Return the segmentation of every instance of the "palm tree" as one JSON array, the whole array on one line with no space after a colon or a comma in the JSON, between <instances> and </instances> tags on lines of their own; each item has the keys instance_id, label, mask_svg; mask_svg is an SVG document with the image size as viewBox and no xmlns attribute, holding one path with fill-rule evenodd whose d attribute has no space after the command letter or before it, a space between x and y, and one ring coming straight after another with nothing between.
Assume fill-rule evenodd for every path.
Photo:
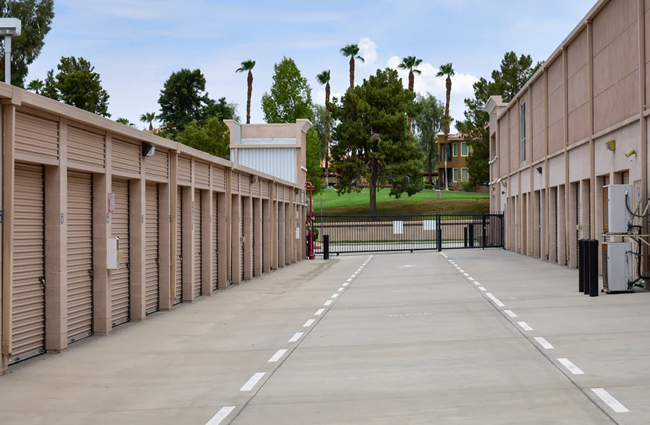
<instances>
[{"instance_id":1,"label":"palm tree","mask_svg":"<svg viewBox=\"0 0 650 425\"><path fill-rule=\"evenodd\" d=\"M317 75L317 79L320 84L325 86L325 93L326 101L325 105L326 109L325 132L325 172L326 188L329 187L329 153L330 131L330 95L331 91L330 82L330 70L327 70Z\"/></svg>"},{"instance_id":2,"label":"palm tree","mask_svg":"<svg viewBox=\"0 0 650 425\"><path fill-rule=\"evenodd\" d=\"M140 120L141 122L150 124L149 125L149 132L153 131L153 123L157 118L157 117L156 113L152 112L153 113L145 113L141 115Z\"/></svg>"},{"instance_id":3,"label":"palm tree","mask_svg":"<svg viewBox=\"0 0 650 425\"><path fill-rule=\"evenodd\" d=\"M250 117L251 103L253 80L253 76L252 71L257 63L252 60L247 60L242 62L240 68L235 71L238 73L248 72L248 80L247 78L248 83L247 104L247 111L246 124L250 124Z\"/></svg>"},{"instance_id":4,"label":"palm tree","mask_svg":"<svg viewBox=\"0 0 650 425\"><path fill-rule=\"evenodd\" d=\"M397 66L401 69L409 71L409 89L413 94L414 90L414 74L420 75L421 71L415 68L422 63L422 60L417 58L414 56L408 56L410 57L403 58L402 62ZM411 132L412 117L410 115L408 118L408 124L409 132Z\"/></svg>"},{"instance_id":5,"label":"palm tree","mask_svg":"<svg viewBox=\"0 0 650 425\"><path fill-rule=\"evenodd\" d=\"M358 55L359 51L359 47L356 43L351 45L346 45L344 48L340 49L341 54L346 57L350 57L350 88L352 89L354 88L355 70L355 62L357 59L365 63L365 59Z\"/></svg>"},{"instance_id":6,"label":"palm tree","mask_svg":"<svg viewBox=\"0 0 650 425\"><path fill-rule=\"evenodd\" d=\"M135 127L135 124L131 123L127 118L119 118L115 120L117 121L116 122L121 124L126 125L130 127Z\"/></svg>"},{"instance_id":7,"label":"palm tree","mask_svg":"<svg viewBox=\"0 0 650 425\"><path fill-rule=\"evenodd\" d=\"M448 191L447 159L447 152L449 144L448 142L448 138L450 130L450 118L449 113L451 92L452 88L452 82L451 78L456 74L451 63L449 63L441 66L439 71L436 76L439 77L446 77L446 95L445 118L444 136L445 147L443 153L445 160L445 190Z\"/></svg>"},{"instance_id":8,"label":"palm tree","mask_svg":"<svg viewBox=\"0 0 650 425\"><path fill-rule=\"evenodd\" d=\"M42 80L36 79L35 79L28 84L27 89L36 93L37 94L41 93L40 92L44 87L44 83Z\"/></svg>"}]
</instances>

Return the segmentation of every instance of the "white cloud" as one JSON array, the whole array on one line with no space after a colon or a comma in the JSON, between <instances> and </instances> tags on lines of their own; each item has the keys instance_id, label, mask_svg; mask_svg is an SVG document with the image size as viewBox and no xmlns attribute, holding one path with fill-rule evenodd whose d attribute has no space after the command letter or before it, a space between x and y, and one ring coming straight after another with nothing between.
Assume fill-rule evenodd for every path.
<instances>
[{"instance_id":1,"label":"white cloud","mask_svg":"<svg viewBox=\"0 0 650 425\"><path fill-rule=\"evenodd\" d=\"M365 37L360 40L359 45L359 55L365 59L365 63L362 63L361 66L371 68L375 68L378 57L377 48L377 44L368 37Z\"/></svg>"}]
</instances>

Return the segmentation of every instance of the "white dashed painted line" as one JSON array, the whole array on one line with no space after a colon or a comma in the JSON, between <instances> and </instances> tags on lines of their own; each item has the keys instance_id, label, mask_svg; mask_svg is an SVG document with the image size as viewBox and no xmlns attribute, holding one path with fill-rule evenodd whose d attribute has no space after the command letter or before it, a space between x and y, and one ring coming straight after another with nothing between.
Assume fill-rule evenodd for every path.
<instances>
[{"instance_id":1,"label":"white dashed painted line","mask_svg":"<svg viewBox=\"0 0 650 425\"><path fill-rule=\"evenodd\" d=\"M504 311L509 317L514 318L518 317L515 313L510 310L504 310Z\"/></svg>"},{"instance_id":2,"label":"white dashed painted line","mask_svg":"<svg viewBox=\"0 0 650 425\"><path fill-rule=\"evenodd\" d=\"M288 350L286 349L282 349L280 350L279 350L270 358L268 362L270 363L279 361L282 357Z\"/></svg>"},{"instance_id":3,"label":"white dashed painted line","mask_svg":"<svg viewBox=\"0 0 650 425\"><path fill-rule=\"evenodd\" d=\"M330 306L332 304L332 300L327 300L324 304L324 306Z\"/></svg>"},{"instance_id":4,"label":"white dashed painted line","mask_svg":"<svg viewBox=\"0 0 650 425\"><path fill-rule=\"evenodd\" d=\"M265 372L260 372L262 373L256 373L245 383L243 387L241 387L240 391L244 392L245 391L251 391L254 387L262 378L265 374Z\"/></svg>"},{"instance_id":5,"label":"white dashed painted line","mask_svg":"<svg viewBox=\"0 0 650 425\"><path fill-rule=\"evenodd\" d=\"M302 332L296 332L288 342L292 342L290 343L296 342L301 338L304 333Z\"/></svg>"},{"instance_id":6,"label":"white dashed painted line","mask_svg":"<svg viewBox=\"0 0 650 425\"><path fill-rule=\"evenodd\" d=\"M541 337L535 337L534 339L545 349L554 349L553 345L548 342L545 338Z\"/></svg>"},{"instance_id":7,"label":"white dashed painted line","mask_svg":"<svg viewBox=\"0 0 650 425\"><path fill-rule=\"evenodd\" d=\"M619 413L626 413L630 411L616 399L608 393L605 389L601 388L592 388L592 391L608 405L614 412Z\"/></svg>"},{"instance_id":8,"label":"white dashed painted line","mask_svg":"<svg viewBox=\"0 0 650 425\"><path fill-rule=\"evenodd\" d=\"M342 287L338 289L338 293L339 292L345 291L343 290L346 288Z\"/></svg>"},{"instance_id":9,"label":"white dashed painted line","mask_svg":"<svg viewBox=\"0 0 650 425\"><path fill-rule=\"evenodd\" d=\"M477 286L481 286L481 283L477 281L474 281L474 284Z\"/></svg>"},{"instance_id":10,"label":"white dashed painted line","mask_svg":"<svg viewBox=\"0 0 650 425\"><path fill-rule=\"evenodd\" d=\"M344 285L342 286L347 287L349 284L349 282L346 282L342 284Z\"/></svg>"},{"instance_id":11,"label":"white dashed painted line","mask_svg":"<svg viewBox=\"0 0 650 425\"><path fill-rule=\"evenodd\" d=\"M463 275L467 277L470 276L468 273L464 272Z\"/></svg>"},{"instance_id":12,"label":"white dashed painted line","mask_svg":"<svg viewBox=\"0 0 650 425\"><path fill-rule=\"evenodd\" d=\"M475 279L471 277L469 277L468 280L470 281L474 281Z\"/></svg>"},{"instance_id":13,"label":"white dashed painted line","mask_svg":"<svg viewBox=\"0 0 650 425\"><path fill-rule=\"evenodd\" d=\"M504 307L505 305L493 295L491 293L487 293L486 296L493 301L496 305L500 307Z\"/></svg>"},{"instance_id":14,"label":"white dashed painted line","mask_svg":"<svg viewBox=\"0 0 650 425\"><path fill-rule=\"evenodd\" d=\"M320 309L316 311L315 315L318 316L322 315L322 313L326 310L324 309Z\"/></svg>"},{"instance_id":15,"label":"white dashed painted line","mask_svg":"<svg viewBox=\"0 0 650 425\"><path fill-rule=\"evenodd\" d=\"M218 425L237 407L233 406L224 406L208 423L207 421L206 425Z\"/></svg>"},{"instance_id":16,"label":"white dashed painted line","mask_svg":"<svg viewBox=\"0 0 650 425\"><path fill-rule=\"evenodd\" d=\"M303 326L304 327L310 327L315 321L315 319L310 319L308 320L307 320Z\"/></svg>"},{"instance_id":17,"label":"white dashed painted line","mask_svg":"<svg viewBox=\"0 0 650 425\"><path fill-rule=\"evenodd\" d=\"M334 293L336 294L333 294L331 298L336 298L341 294L338 293Z\"/></svg>"},{"instance_id":18,"label":"white dashed painted line","mask_svg":"<svg viewBox=\"0 0 650 425\"><path fill-rule=\"evenodd\" d=\"M573 374L576 375L581 375L585 373L574 364L566 358L558 358L557 360L564 366Z\"/></svg>"},{"instance_id":19,"label":"white dashed painted line","mask_svg":"<svg viewBox=\"0 0 650 425\"><path fill-rule=\"evenodd\" d=\"M526 322L518 322L518 325L523 329L526 331L533 331L533 328L529 326Z\"/></svg>"},{"instance_id":20,"label":"white dashed painted line","mask_svg":"<svg viewBox=\"0 0 650 425\"><path fill-rule=\"evenodd\" d=\"M350 282L354 279L350 278L346 281Z\"/></svg>"},{"instance_id":21,"label":"white dashed painted line","mask_svg":"<svg viewBox=\"0 0 650 425\"><path fill-rule=\"evenodd\" d=\"M485 289L487 288L482 287L479 287L480 290L484 292L488 291Z\"/></svg>"},{"instance_id":22,"label":"white dashed painted line","mask_svg":"<svg viewBox=\"0 0 650 425\"><path fill-rule=\"evenodd\" d=\"M462 273L464 273L464 270L460 269L458 270Z\"/></svg>"}]
</instances>

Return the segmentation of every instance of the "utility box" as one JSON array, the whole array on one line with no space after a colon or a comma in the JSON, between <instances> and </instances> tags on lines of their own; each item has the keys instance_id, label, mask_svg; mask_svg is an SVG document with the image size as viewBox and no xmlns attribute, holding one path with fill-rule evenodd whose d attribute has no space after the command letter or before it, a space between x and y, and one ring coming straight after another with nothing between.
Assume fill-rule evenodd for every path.
<instances>
[{"instance_id":1,"label":"utility box","mask_svg":"<svg viewBox=\"0 0 650 425\"><path fill-rule=\"evenodd\" d=\"M119 247L119 237L111 237L107 239L107 270L114 270L119 269L119 264L122 257L122 252Z\"/></svg>"},{"instance_id":2,"label":"utility box","mask_svg":"<svg viewBox=\"0 0 650 425\"><path fill-rule=\"evenodd\" d=\"M610 234L624 234L632 232L633 218L632 212L635 208L635 203L633 189L633 185L609 185L608 187L608 228Z\"/></svg>"},{"instance_id":3,"label":"utility box","mask_svg":"<svg viewBox=\"0 0 650 425\"><path fill-rule=\"evenodd\" d=\"M607 243L607 284L609 292L625 291L629 291L629 283L634 281L633 265L632 244L628 242L620 243Z\"/></svg>"}]
</instances>

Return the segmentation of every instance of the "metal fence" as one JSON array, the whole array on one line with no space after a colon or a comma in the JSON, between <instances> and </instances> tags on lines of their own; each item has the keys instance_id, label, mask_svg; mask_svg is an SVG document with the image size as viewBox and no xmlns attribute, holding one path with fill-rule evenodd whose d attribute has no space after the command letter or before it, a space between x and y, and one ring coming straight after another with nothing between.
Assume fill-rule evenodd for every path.
<instances>
[{"instance_id":1,"label":"metal fence","mask_svg":"<svg viewBox=\"0 0 650 425\"><path fill-rule=\"evenodd\" d=\"M323 235L329 235L329 250L331 254L390 251L407 251L473 248L504 248L504 223L503 214L427 214L423 215L314 215L315 239L314 250L316 254L323 254Z\"/></svg>"}]
</instances>

